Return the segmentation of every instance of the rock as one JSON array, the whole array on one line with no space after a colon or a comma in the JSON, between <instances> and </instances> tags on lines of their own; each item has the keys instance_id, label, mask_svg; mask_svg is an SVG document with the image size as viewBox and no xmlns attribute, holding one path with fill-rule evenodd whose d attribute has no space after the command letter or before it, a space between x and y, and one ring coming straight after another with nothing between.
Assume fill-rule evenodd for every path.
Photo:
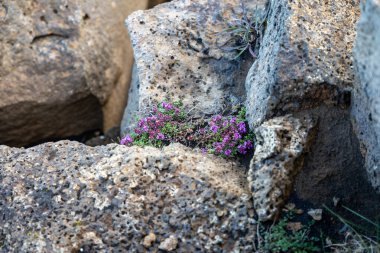
<instances>
[{"instance_id":1,"label":"rock","mask_svg":"<svg viewBox=\"0 0 380 253\"><path fill-rule=\"evenodd\" d=\"M128 90L131 68L133 59L127 32L123 24L124 18L134 10L147 8L147 1L118 0L111 1L91 0L77 1L40 0L32 1L13 1L5 0L0 5L0 72L0 143L17 146L28 145L48 139L60 138L78 135L87 131L97 129L108 129L119 124L126 102L126 94Z\"/></svg>"},{"instance_id":2,"label":"rock","mask_svg":"<svg viewBox=\"0 0 380 253\"><path fill-rule=\"evenodd\" d=\"M309 152L305 156L304 165L295 183L295 194L299 199L308 201L315 205L329 203L334 195L339 192L344 200L355 199L358 203L363 200L368 200L374 197L374 192L368 186L359 144L351 123L351 93L355 83L353 64L353 44L356 33L355 26L360 13L359 0L351 1L332 1L298 0L296 1L271 1L270 11L268 15L267 26L257 59L250 70L246 80L247 98L246 104L248 117L251 127L256 127L266 120L291 113L298 118L306 116L311 116L317 120L317 131Z\"/></svg>"},{"instance_id":3,"label":"rock","mask_svg":"<svg viewBox=\"0 0 380 253\"><path fill-rule=\"evenodd\" d=\"M170 237L165 239L159 246L159 249L167 251L170 251L168 252L175 250L177 248L178 242L177 238L175 236L171 235Z\"/></svg>"},{"instance_id":4,"label":"rock","mask_svg":"<svg viewBox=\"0 0 380 253\"><path fill-rule=\"evenodd\" d=\"M149 0L149 8L151 8L159 4L166 2L168 2L168 0Z\"/></svg>"},{"instance_id":5,"label":"rock","mask_svg":"<svg viewBox=\"0 0 380 253\"><path fill-rule=\"evenodd\" d=\"M129 16L126 22L132 42L137 66L137 74L139 81L134 82L132 88L137 96L130 97L129 105L137 105L141 112L151 104L165 99L171 101L179 100L183 101L186 107L191 110L191 114L196 116L214 114L244 101L245 96L244 79L253 60L251 56L246 57L239 61L232 61L236 53L228 53L216 45L217 33L226 28L225 19L231 18L233 11L238 15L242 12L239 4L241 0L197 0L193 1L181 0L176 0L169 3L162 4L150 10L136 12ZM253 1L243 0L248 12L253 12L256 7L259 13L265 8L266 0ZM123 134L128 126L122 128ZM134 117L128 114L123 117ZM127 106L127 110L132 111Z\"/></svg>"},{"instance_id":6,"label":"rock","mask_svg":"<svg viewBox=\"0 0 380 253\"><path fill-rule=\"evenodd\" d=\"M380 148L380 77L379 73L380 67L380 5L379 1L373 0L367 0L363 6L362 11L362 15L358 23L357 30L358 33L355 48L355 62L357 73L357 81L355 84L353 99L353 108L352 112L354 120L355 131L361 142L361 150L365 158L365 164L368 174L373 186L380 192L380 162L379 158Z\"/></svg>"},{"instance_id":7,"label":"rock","mask_svg":"<svg viewBox=\"0 0 380 253\"><path fill-rule=\"evenodd\" d=\"M253 195L254 207L258 215L260 221L265 221L277 218L281 210L291 193L293 188L294 178L302 167L303 161L303 153L307 150L310 139L310 134L314 124L311 119L302 121L291 116L285 116L272 119L264 123L254 131L257 139L255 153L250 165L248 176L249 185Z\"/></svg>"},{"instance_id":8,"label":"rock","mask_svg":"<svg viewBox=\"0 0 380 253\"><path fill-rule=\"evenodd\" d=\"M355 25L360 13L359 0L326 1L306 0L297 0L295 1L271 1L270 10L267 21L268 25L259 52L259 56L251 68L246 80L247 96L247 114L251 125L257 126L269 118L297 111L306 110L312 107L316 107L321 104L349 106L349 91L353 84L354 76L352 69L352 51L355 35Z\"/></svg>"},{"instance_id":9,"label":"rock","mask_svg":"<svg viewBox=\"0 0 380 253\"><path fill-rule=\"evenodd\" d=\"M244 168L237 163L210 155L204 155L178 144L171 145L162 149L131 147L112 144L106 146L90 147L74 142L62 141L55 143L47 143L28 149L20 149L0 146L0 240L3 252L91 252L114 251L142 252L147 251L142 242L148 233L154 232L157 242L163 242L172 235L179 239L176 251L181 252L207 251L207 247L217 252L229 252L233 249L242 252L253 252L252 243L256 229L255 220L248 214L253 207L245 177ZM152 243L150 250L158 250L159 243ZM224 212L224 216L217 216L220 211Z\"/></svg>"},{"instance_id":10,"label":"rock","mask_svg":"<svg viewBox=\"0 0 380 253\"><path fill-rule=\"evenodd\" d=\"M315 221L319 221L322 220L322 216L323 210L321 209L312 209L307 212L309 216L310 215Z\"/></svg>"},{"instance_id":11,"label":"rock","mask_svg":"<svg viewBox=\"0 0 380 253\"><path fill-rule=\"evenodd\" d=\"M144 247L148 248L151 247L152 243L154 243L156 240L156 235L153 233L149 233L148 235L144 237L143 243Z\"/></svg>"}]
</instances>

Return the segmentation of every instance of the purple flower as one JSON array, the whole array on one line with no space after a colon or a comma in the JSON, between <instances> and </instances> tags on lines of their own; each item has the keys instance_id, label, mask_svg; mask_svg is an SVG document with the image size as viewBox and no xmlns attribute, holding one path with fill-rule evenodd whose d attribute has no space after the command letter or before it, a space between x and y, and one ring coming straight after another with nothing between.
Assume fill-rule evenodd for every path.
<instances>
[{"instance_id":1,"label":"purple flower","mask_svg":"<svg viewBox=\"0 0 380 253\"><path fill-rule=\"evenodd\" d=\"M237 132L235 132L234 135L234 140L239 140L242 136Z\"/></svg>"},{"instance_id":2,"label":"purple flower","mask_svg":"<svg viewBox=\"0 0 380 253\"><path fill-rule=\"evenodd\" d=\"M244 154L248 153L246 151L246 147L243 145L239 145L238 148L239 153Z\"/></svg>"},{"instance_id":3,"label":"purple flower","mask_svg":"<svg viewBox=\"0 0 380 253\"><path fill-rule=\"evenodd\" d=\"M213 142L213 145L215 149L215 150L217 153L221 153L223 149L223 145L220 143L219 142L215 142L214 144Z\"/></svg>"},{"instance_id":4,"label":"purple flower","mask_svg":"<svg viewBox=\"0 0 380 253\"><path fill-rule=\"evenodd\" d=\"M217 115L212 118L212 122L216 122L222 119L222 116L221 115Z\"/></svg>"},{"instance_id":5,"label":"purple flower","mask_svg":"<svg viewBox=\"0 0 380 253\"><path fill-rule=\"evenodd\" d=\"M246 140L248 141L244 142L244 146L248 149L252 149L253 147L252 142L250 140Z\"/></svg>"},{"instance_id":6,"label":"purple flower","mask_svg":"<svg viewBox=\"0 0 380 253\"><path fill-rule=\"evenodd\" d=\"M121 145L127 145L133 142L133 138L129 135L126 135L120 142Z\"/></svg>"},{"instance_id":7,"label":"purple flower","mask_svg":"<svg viewBox=\"0 0 380 253\"><path fill-rule=\"evenodd\" d=\"M228 125L229 121L227 120L226 119L223 123L223 127L226 127Z\"/></svg>"},{"instance_id":8,"label":"purple flower","mask_svg":"<svg viewBox=\"0 0 380 253\"><path fill-rule=\"evenodd\" d=\"M224 137L223 140L223 144L225 144L229 142L230 141L230 137L228 135Z\"/></svg>"},{"instance_id":9,"label":"purple flower","mask_svg":"<svg viewBox=\"0 0 380 253\"><path fill-rule=\"evenodd\" d=\"M148 132L149 131L149 127L147 125L143 125L142 130L144 132Z\"/></svg>"},{"instance_id":10,"label":"purple flower","mask_svg":"<svg viewBox=\"0 0 380 253\"><path fill-rule=\"evenodd\" d=\"M207 148L202 148L201 150L202 154L207 154L208 152Z\"/></svg>"},{"instance_id":11,"label":"purple flower","mask_svg":"<svg viewBox=\"0 0 380 253\"><path fill-rule=\"evenodd\" d=\"M214 125L212 126L210 127L212 128L210 128L212 132L217 133L219 128L218 126Z\"/></svg>"},{"instance_id":12,"label":"purple flower","mask_svg":"<svg viewBox=\"0 0 380 253\"><path fill-rule=\"evenodd\" d=\"M158 133L156 137L156 139L160 140L164 140L165 138L164 134L160 133Z\"/></svg>"},{"instance_id":13,"label":"purple flower","mask_svg":"<svg viewBox=\"0 0 380 253\"><path fill-rule=\"evenodd\" d=\"M232 124L236 122L237 118L236 117L232 117L230 121L231 124L232 122Z\"/></svg>"},{"instance_id":14,"label":"purple flower","mask_svg":"<svg viewBox=\"0 0 380 253\"><path fill-rule=\"evenodd\" d=\"M246 127L244 122L240 122L238 125L238 128L239 132L243 134L247 132Z\"/></svg>"},{"instance_id":15,"label":"purple flower","mask_svg":"<svg viewBox=\"0 0 380 253\"><path fill-rule=\"evenodd\" d=\"M163 102L162 103L162 107L166 110L172 110L174 108L172 104L171 103Z\"/></svg>"},{"instance_id":16,"label":"purple flower","mask_svg":"<svg viewBox=\"0 0 380 253\"><path fill-rule=\"evenodd\" d=\"M228 150L225 150L224 154L227 156L230 156L232 152L230 149L226 149Z\"/></svg>"}]
</instances>

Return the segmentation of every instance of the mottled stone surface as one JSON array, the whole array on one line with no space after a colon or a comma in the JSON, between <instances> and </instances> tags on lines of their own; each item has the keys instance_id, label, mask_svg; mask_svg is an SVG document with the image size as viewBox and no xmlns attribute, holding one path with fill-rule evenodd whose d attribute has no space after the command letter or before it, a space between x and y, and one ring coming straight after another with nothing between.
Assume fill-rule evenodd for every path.
<instances>
[{"instance_id":1,"label":"mottled stone surface","mask_svg":"<svg viewBox=\"0 0 380 253\"><path fill-rule=\"evenodd\" d=\"M139 81L139 86L132 89L139 89L139 93L131 98L130 104L137 104L140 110L153 102L165 100L182 100L191 111L191 115L206 115L218 112L234 104L244 102L245 94L244 82L246 74L253 61L252 57L248 56L238 61L232 60L236 54L220 49L217 45L217 33L226 28L226 20L231 19L233 11L237 17L241 14L240 0L176 0L169 3L162 4L151 10L143 11L138 11L129 16L126 22L131 38L135 56ZM252 13L256 7L259 13L265 6L265 0L255 1L244 1L248 12Z\"/></svg>"},{"instance_id":2,"label":"mottled stone surface","mask_svg":"<svg viewBox=\"0 0 380 253\"><path fill-rule=\"evenodd\" d=\"M309 143L311 131L315 124L312 120L307 118L302 120L295 118L288 114L287 116L275 118L265 122L254 131L257 139L254 157L251 162L248 176L249 186L253 195L254 207L260 220L264 221L277 218L293 189L293 185L295 177L299 172L303 164L303 153L307 150Z\"/></svg>"},{"instance_id":3,"label":"mottled stone surface","mask_svg":"<svg viewBox=\"0 0 380 253\"><path fill-rule=\"evenodd\" d=\"M253 252L252 243L256 229L254 224L251 200L243 168L237 164L220 158L195 152L178 144L166 147L162 150L151 148L126 147L114 144L93 148L74 142L63 141L56 143L48 143L28 149L19 149L0 146L0 246L0 252L105 252L110 251L137 252L157 252L159 247L169 249L175 248L177 252Z\"/></svg>"},{"instance_id":4,"label":"mottled stone surface","mask_svg":"<svg viewBox=\"0 0 380 253\"><path fill-rule=\"evenodd\" d=\"M352 49L355 37L355 25L360 13L359 0L326 1L314 0L301 0L287 1L271 1L270 11L267 22L268 24L258 58L251 68L246 81L247 91L247 107L248 117L251 125L258 126L265 120L275 115L283 115L290 112L302 110L318 106L321 102L334 105L337 101L349 98L345 91L353 85L354 75L352 68Z\"/></svg>"},{"instance_id":5,"label":"mottled stone surface","mask_svg":"<svg viewBox=\"0 0 380 253\"><path fill-rule=\"evenodd\" d=\"M94 129L109 128L119 124L125 106L132 63L132 51L124 24L124 18L134 10L146 8L148 1L118 0L113 1L89 0L80 1L72 0L51 0L16 1L6 0L0 2L0 143L17 146L30 144L49 138L59 138L79 134Z\"/></svg>"},{"instance_id":6,"label":"mottled stone surface","mask_svg":"<svg viewBox=\"0 0 380 253\"><path fill-rule=\"evenodd\" d=\"M361 142L363 155L365 156L366 166L370 179L374 187L380 192L380 59L380 2L376 0L367 0L363 5L361 17L357 27L358 33L355 48L355 53L357 76L357 80L354 92L353 101L353 111L355 131Z\"/></svg>"}]
</instances>

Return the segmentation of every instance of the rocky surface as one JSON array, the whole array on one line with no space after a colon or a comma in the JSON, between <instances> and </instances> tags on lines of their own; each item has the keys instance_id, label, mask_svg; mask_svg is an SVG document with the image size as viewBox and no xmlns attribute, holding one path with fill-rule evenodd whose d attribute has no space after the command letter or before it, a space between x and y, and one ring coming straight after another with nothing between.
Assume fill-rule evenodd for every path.
<instances>
[{"instance_id":1,"label":"rocky surface","mask_svg":"<svg viewBox=\"0 0 380 253\"><path fill-rule=\"evenodd\" d=\"M132 62L132 51L124 24L125 17L133 11L147 7L148 1L125 1L119 0L111 1L73 1L44 0L26 1L7 1L0 2L0 143L17 146L26 145L49 138L58 138L77 135L93 129L109 128L119 124L125 106Z\"/></svg>"},{"instance_id":2,"label":"rocky surface","mask_svg":"<svg viewBox=\"0 0 380 253\"><path fill-rule=\"evenodd\" d=\"M242 10L239 4L241 0L199 0L195 1L181 0L176 0L169 3L162 4L151 10L134 12L126 21L132 42L137 66L137 71L139 82L133 82L135 86L131 89L139 89L138 95L131 97L128 107L137 107L141 110L152 103L164 100L182 100L191 111L191 115L204 115L213 114L240 102L244 102L245 94L244 82L246 73L254 60L250 56L238 61L231 61L237 53L228 53L217 46L217 33L226 28L226 21L234 15L241 15ZM243 1L248 12L253 12L257 7L257 12L263 11L266 1ZM125 132L126 125L121 132ZM125 117L133 117L131 114Z\"/></svg>"},{"instance_id":3,"label":"rocky surface","mask_svg":"<svg viewBox=\"0 0 380 253\"><path fill-rule=\"evenodd\" d=\"M311 131L314 126L314 122L310 119L300 120L289 115L272 119L264 123L254 131L257 139L254 157L251 162L248 176L249 186L253 195L254 207L260 220L265 221L277 218L281 211L283 206L292 192L295 177L299 172L303 164L303 156L308 147L311 137Z\"/></svg>"},{"instance_id":4,"label":"rocky surface","mask_svg":"<svg viewBox=\"0 0 380 253\"><path fill-rule=\"evenodd\" d=\"M361 191L360 186L363 182L363 161L356 136L352 128L350 112L351 102L351 94L355 81L353 66L353 46L356 33L355 26L360 14L359 1L327 1L323 2L311 0L301 1L271 1L270 10L268 15L267 26L257 59L250 70L246 79L247 99L246 103L248 118L251 126L256 127L266 120L291 113L297 118L310 116L317 121L315 137L310 149L305 157L305 161L300 175L296 177L296 193L300 199L316 204L328 203L338 191L346 199L352 199ZM357 184L352 176L356 174L359 178ZM368 191L366 185L363 190Z\"/></svg>"},{"instance_id":5,"label":"rocky surface","mask_svg":"<svg viewBox=\"0 0 380 253\"><path fill-rule=\"evenodd\" d=\"M48 143L27 149L19 149L0 146L0 246L0 252L104 252L108 250L134 252L155 252L159 249L180 252L253 252L252 243L256 228L252 210L252 203L244 174L244 169L237 164L211 155L206 156L177 144L166 147L162 150L151 148L126 147L114 144L93 148L74 142L62 141L57 143Z\"/></svg>"},{"instance_id":6,"label":"rocky surface","mask_svg":"<svg viewBox=\"0 0 380 253\"><path fill-rule=\"evenodd\" d=\"M322 103L334 105L340 102L345 103L349 102L349 94L345 91L353 86L354 74L352 70L352 49L355 37L355 25L360 13L359 0L327 1L303 0L295 1L271 1L270 11L268 16L267 27L259 53L259 57L251 68L246 81L248 117L251 125L257 126L270 117L307 109L318 106Z\"/></svg>"},{"instance_id":7,"label":"rocky surface","mask_svg":"<svg viewBox=\"0 0 380 253\"><path fill-rule=\"evenodd\" d=\"M365 157L365 163L369 176L374 187L380 192L380 99L380 31L380 2L375 0L368 0L363 4L362 13L357 29L358 33L355 48L355 54L357 74L357 80L353 99L354 103L353 108L354 123L356 133L360 140L362 145L362 152Z\"/></svg>"}]
</instances>

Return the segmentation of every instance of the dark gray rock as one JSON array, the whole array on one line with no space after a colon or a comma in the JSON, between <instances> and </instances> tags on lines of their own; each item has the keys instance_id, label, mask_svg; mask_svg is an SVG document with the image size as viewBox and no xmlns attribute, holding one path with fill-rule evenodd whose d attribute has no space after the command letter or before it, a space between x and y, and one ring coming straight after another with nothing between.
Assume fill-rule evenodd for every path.
<instances>
[{"instance_id":1,"label":"dark gray rock","mask_svg":"<svg viewBox=\"0 0 380 253\"><path fill-rule=\"evenodd\" d=\"M360 140L362 153L365 157L365 164L371 181L374 187L380 192L380 60L380 5L379 1L373 0L367 0L363 5L362 14L357 27L358 33L355 48L355 54L357 74L357 81L353 98L353 112L355 131Z\"/></svg>"}]
</instances>

